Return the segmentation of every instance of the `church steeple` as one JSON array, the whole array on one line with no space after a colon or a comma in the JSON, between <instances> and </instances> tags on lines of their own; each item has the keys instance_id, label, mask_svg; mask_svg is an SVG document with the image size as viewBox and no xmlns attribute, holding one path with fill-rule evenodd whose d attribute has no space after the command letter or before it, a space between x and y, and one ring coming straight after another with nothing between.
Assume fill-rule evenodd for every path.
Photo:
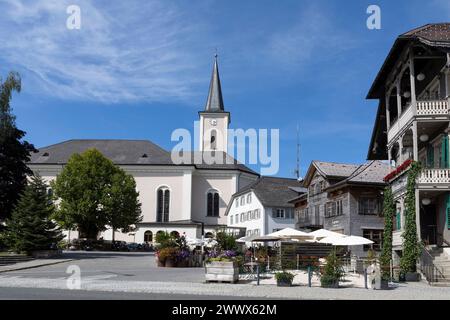
<instances>
[{"instance_id":1,"label":"church steeple","mask_svg":"<svg viewBox=\"0 0 450 320\"><path fill-rule=\"evenodd\" d=\"M218 56L216 52L214 59L214 64L210 84L208 96L205 108L205 112L224 112L224 105L223 100L220 80L218 67L217 56Z\"/></svg>"},{"instance_id":2,"label":"church steeple","mask_svg":"<svg viewBox=\"0 0 450 320\"><path fill-rule=\"evenodd\" d=\"M199 151L214 151L227 152L228 144L228 129L230 121L230 113L224 110L224 106L217 60L217 54L215 54L214 63L206 105L204 111L199 112L200 120L200 138Z\"/></svg>"}]
</instances>

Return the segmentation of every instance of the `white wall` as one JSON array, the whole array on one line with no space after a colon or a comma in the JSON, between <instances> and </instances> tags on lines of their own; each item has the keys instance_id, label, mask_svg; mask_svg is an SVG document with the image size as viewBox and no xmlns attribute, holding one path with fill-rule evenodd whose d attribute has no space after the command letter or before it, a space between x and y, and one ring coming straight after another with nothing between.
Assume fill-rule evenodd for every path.
<instances>
[{"instance_id":1,"label":"white wall","mask_svg":"<svg viewBox=\"0 0 450 320\"><path fill-rule=\"evenodd\" d=\"M264 207L256 196L253 191L249 191L241 196L233 199L227 217L227 225L231 227L245 227L247 232L250 231L254 232L254 230L258 229L260 235L265 235L264 220ZM260 214L258 219L250 219L245 221L241 221L241 214L249 212L250 211L259 210ZM249 203L247 202L247 198L250 193L251 197L251 202ZM241 206L241 198L244 197L245 204ZM239 205L240 206L236 207L236 201L239 201ZM233 223L231 223L231 216L233 216ZM238 222L236 222L236 215L238 218Z\"/></svg>"},{"instance_id":2,"label":"white wall","mask_svg":"<svg viewBox=\"0 0 450 320\"><path fill-rule=\"evenodd\" d=\"M292 217L293 218L286 219L288 218L274 218L273 215L274 210L279 209L277 208L267 208L266 206L265 210L265 214L267 221L267 226L266 230L267 234L273 233L274 229L294 228L295 230L295 215L293 214L294 208L282 207L279 208L285 210L285 216L288 215Z\"/></svg>"},{"instance_id":3,"label":"white wall","mask_svg":"<svg viewBox=\"0 0 450 320\"><path fill-rule=\"evenodd\" d=\"M210 224L226 224L227 222L225 215L226 207L232 196L237 190L236 181L238 173L234 171L216 170L218 171L206 170L197 170L192 177L193 188L192 189L192 219L196 221L201 221ZM219 217L207 217L207 193L211 190L217 190L220 198L219 205Z\"/></svg>"}]
</instances>

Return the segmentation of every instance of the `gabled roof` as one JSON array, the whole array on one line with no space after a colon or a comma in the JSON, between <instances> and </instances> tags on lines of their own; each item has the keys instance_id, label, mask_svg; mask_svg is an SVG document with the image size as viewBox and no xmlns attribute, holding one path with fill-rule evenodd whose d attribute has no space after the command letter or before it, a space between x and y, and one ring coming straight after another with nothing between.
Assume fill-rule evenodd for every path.
<instances>
[{"instance_id":1,"label":"gabled roof","mask_svg":"<svg viewBox=\"0 0 450 320\"><path fill-rule=\"evenodd\" d=\"M96 149L109 159L116 165L166 165L173 166L180 165L195 166L195 168L202 170L237 170L256 175L260 175L239 162L224 152L188 152L181 154L186 156L190 160L186 163L178 164L172 161L171 153L167 151L150 141L146 140L69 140L56 144L41 148L37 152L32 154L29 164L43 165L48 164L56 164L63 165L67 163L71 156L75 153L82 153L89 149ZM208 159L217 160L217 163L211 163Z\"/></svg>"},{"instance_id":2,"label":"gabled roof","mask_svg":"<svg viewBox=\"0 0 450 320\"><path fill-rule=\"evenodd\" d=\"M205 108L205 112L224 112L224 106L221 86L217 58L217 53L215 57L213 69L210 84L209 91Z\"/></svg>"},{"instance_id":3,"label":"gabled roof","mask_svg":"<svg viewBox=\"0 0 450 320\"><path fill-rule=\"evenodd\" d=\"M409 31L399 36L394 43L390 51L376 77L367 95L366 99L378 99L383 97L383 89L385 80L393 66L394 66L399 56L407 44L416 41L432 47L438 47L445 51L450 50L450 23L435 23L433 24L428 24L418 28Z\"/></svg>"},{"instance_id":4,"label":"gabled roof","mask_svg":"<svg viewBox=\"0 0 450 320\"><path fill-rule=\"evenodd\" d=\"M233 195L229 203L226 214L227 214L232 204L234 199L251 191L253 191L263 206L268 207L294 207L288 201L299 195L298 191L302 192L306 192L307 190L301 187L301 182L296 179L275 177L262 176L257 180Z\"/></svg>"},{"instance_id":5,"label":"gabled roof","mask_svg":"<svg viewBox=\"0 0 450 320\"><path fill-rule=\"evenodd\" d=\"M355 164L350 164L331 162L327 162L314 160L311 163L306 174L305 178L303 182L303 186L308 187L316 171L325 178L328 179L332 178L335 179L342 179L347 177L351 175L359 166Z\"/></svg>"},{"instance_id":6,"label":"gabled roof","mask_svg":"<svg viewBox=\"0 0 450 320\"><path fill-rule=\"evenodd\" d=\"M118 139L106 140L103 139L99 140L81 139L79 140L69 140L56 144L45 147L39 148L38 152L31 155L30 164L66 164L71 156L75 153L82 153L89 149L96 149L113 162L118 165L141 164L156 164L160 165L164 164L168 165L172 164L170 153L148 140L116 140Z\"/></svg>"},{"instance_id":7,"label":"gabled roof","mask_svg":"<svg viewBox=\"0 0 450 320\"><path fill-rule=\"evenodd\" d=\"M374 185L385 186L386 184L383 179L390 171L389 165L380 161L369 161L364 164L360 165L349 177L328 187L327 190L335 189L343 186L344 185L354 185L359 184L370 185Z\"/></svg>"}]
</instances>

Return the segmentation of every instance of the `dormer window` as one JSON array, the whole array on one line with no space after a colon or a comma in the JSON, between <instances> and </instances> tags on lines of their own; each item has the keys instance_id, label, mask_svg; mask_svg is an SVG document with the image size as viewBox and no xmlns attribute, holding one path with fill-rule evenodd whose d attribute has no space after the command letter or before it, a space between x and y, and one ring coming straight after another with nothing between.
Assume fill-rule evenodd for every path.
<instances>
[{"instance_id":1,"label":"dormer window","mask_svg":"<svg viewBox=\"0 0 450 320\"><path fill-rule=\"evenodd\" d=\"M44 152L42 156L44 157L48 157L49 155L48 151L47 153L46 151L45 154Z\"/></svg>"},{"instance_id":2,"label":"dormer window","mask_svg":"<svg viewBox=\"0 0 450 320\"><path fill-rule=\"evenodd\" d=\"M141 157L144 158L148 158L148 155L144 153Z\"/></svg>"}]
</instances>

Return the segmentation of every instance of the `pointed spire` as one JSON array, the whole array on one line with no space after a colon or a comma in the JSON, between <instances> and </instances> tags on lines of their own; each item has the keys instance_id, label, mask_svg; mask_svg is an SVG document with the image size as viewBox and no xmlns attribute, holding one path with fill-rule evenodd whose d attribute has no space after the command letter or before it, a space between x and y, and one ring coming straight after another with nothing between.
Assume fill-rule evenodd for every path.
<instances>
[{"instance_id":1,"label":"pointed spire","mask_svg":"<svg viewBox=\"0 0 450 320\"><path fill-rule=\"evenodd\" d=\"M221 86L218 68L217 57L217 52L215 55L213 70L209 90L208 96L205 108L205 112L224 112L224 107L222 95Z\"/></svg>"}]
</instances>

